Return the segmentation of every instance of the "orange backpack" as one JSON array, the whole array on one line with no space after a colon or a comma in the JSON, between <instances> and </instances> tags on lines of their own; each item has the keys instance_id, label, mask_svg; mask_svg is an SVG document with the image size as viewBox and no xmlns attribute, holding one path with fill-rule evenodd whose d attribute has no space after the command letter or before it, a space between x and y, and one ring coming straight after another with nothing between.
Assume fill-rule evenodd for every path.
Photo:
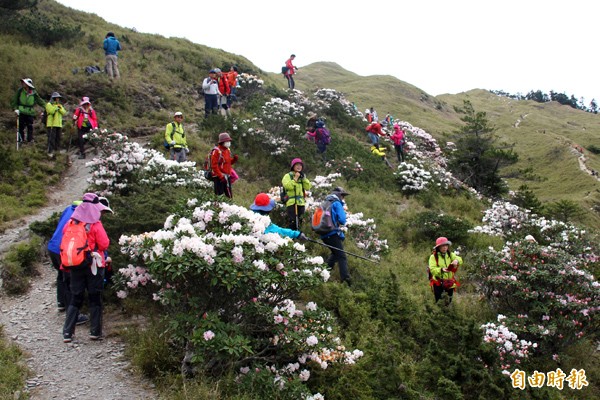
<instances>
[{"instance_id":1,"label":"orange backpack","mask_svg":"<svg viewBox=\"0 0 600 400\"><path fill-rule=\"evenodd\" d=\"M63 267L68 268L83 266L89 266L91 263L91 252L89 248L87 237L87 231L89 231L89 225L73 219L70 219L65 228L60 246L60 251L61 263Z\"/></svg>"}]
</instances>

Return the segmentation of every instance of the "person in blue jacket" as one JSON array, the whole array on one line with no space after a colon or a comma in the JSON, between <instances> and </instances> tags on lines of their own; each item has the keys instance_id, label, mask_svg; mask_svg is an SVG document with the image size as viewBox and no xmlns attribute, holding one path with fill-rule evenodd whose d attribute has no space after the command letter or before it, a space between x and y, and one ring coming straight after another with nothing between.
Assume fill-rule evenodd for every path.
<instances>
[{"instance_id":1,"label":"person in blue jacket","mask_svg":"<svg viewBox=\"0 0 600 400\"><path fill-rule=\"evenodd\" d=\"M275 200L270 198L266 193L259 193L255 198L254 203L250 207L251 210L260 214L268 216L270 212L275 208L276 204ZM303 241L308 239L302 232L295 230L280 227L272 222L271 222L269 226L266 228L264 233L276 233L282 236L289 237L293 239L298 239Z\"/></svg>"},{"instance_id":2,"label":"person in blue jacket","mask_svg":"<svg viewBox=\"0 0 600 400\"><path fill-rule=\"evenodd\" d=\"M119 79L120 75L118 67L118 51L122 50L120 43L116 38L114 32L108 32L104 40L103 45L103 49L105 50L106 68L106 72L110 79L114 78Z\"/></svg>"},{"instance_id":3,"label":"person in blue jacket","mask_svg":"<svg viewBox=\"0 0 600 400\"><path fill-rule=\"evenodd\" d=\"M47 246L49 257L53 266L57 271L56 287L57 289L57 307L58 311L65 311L69 305L71 297L68 272L61 271L60 267L61 263L60 248L64 227L71 217L75 209L83 201L74 201L71 205L67 206L63 211L61 215L57 226ZM88 316L84 314L79 314L77 320L77 324L83 324L89 320Z\"/></svg>"},{"instance_id":4,"label":"person in blue jacket","mask_svg":"<svg viewBox=\"0 0 600 400\"><path fill-rule=\"evenodd\" d=\"M331 194L326 197L326 201L332 202L331 210L332 220L335 227L331 232L321 235L321 240L330 248L331 253L326 262L330 270L332 269L337 261L341 280L350 286L351 280L348 270L346 254L343 247L343 243L345 236L340 227L346 224L346 213L344 209L344 198L350 194L341 187L335 187Z\"/></svg>"}]
</instances>

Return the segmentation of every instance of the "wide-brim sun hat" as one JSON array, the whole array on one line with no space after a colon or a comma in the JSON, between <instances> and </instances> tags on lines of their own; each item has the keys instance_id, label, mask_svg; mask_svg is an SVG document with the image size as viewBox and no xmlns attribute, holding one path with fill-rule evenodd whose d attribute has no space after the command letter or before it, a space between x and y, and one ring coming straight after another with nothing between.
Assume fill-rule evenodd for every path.
<instances>
[{"instance_id":1,"label":"wide-brim sun hat","mask_svg":"<svg viewBox=\"0 0 600 400\"><path fill-rule=\"evenodd\" d=\"M82 106L85 104L91 104L89 97L83 97L79 105Z\"/></svg>"},{"instance_id":2,"label":"wide-brim sun hat","mask_svg":"<svg viewBox=\"0 0 600 400\"><path fill-rule=\"evenodd\" d=\"M452 242L445 237L440 237L436 239L435 245L433 248L434 250L443 245L452 245Z\"/></svg>"},{"instance_id":3,"label":"wide-brim sun hat","mask_svg":"<svg viewBox=\"0 0 600 400\"><path fill-rule=\"evenodd\" d=\"M332 190L333 194L344 196L350 195L351 194L347 192L341 187L337 187Z\"/></svg>"},{"instance_id":4,"label":"wide-brim sun hat","mask_svg":"<svg viewBox=\"0 0 600 400\"><path fill-rule=\"evenodd\" d=\"M292 171L294 167L294 166L299 163L301 164L304 169L304 164L302 160L303 159L298 158L294 158L291 162L291 163L290 167Z\"/></svg>"},{"instance_id":5,"label":"wide-brim sun hat","mask_svg":"<svg viewBox=\"0 0 600 400\"><path fill-rule=\"evenodd\" d=\"M28 78L25 78L21 79L21 81L31 88L34 89L35 89L35 87L32 81L32 79Z\"/></svg>"},{"instance_id":6,"label":"wide-brim sun hat","mask_svg":"<svg viewBox=\"0 0 600 400\"><path fill-rule=\"evenodd\" d=\"M275 200L270 198L266 193L259 193L255 198L254 203L250 207L251 210L256 211L262 211L269 212L275 208L276 204Z\"/></svg>"},{"instance_id":7,"label":"wide-brim sun hat","mask_svg":"<svg viewBox=\"0 0 600 400\"><path fill-rule=\"evenodd\" d=\"M95 223L99 221L101 217L101 211L105 211L112 210L101 203L99 197L94 193L85 193L82 199L82 203L77 206L72 214L72 218L85 223Z\"/></svg>"},{"instance_id":8,"label":"wide-brim sun hat","mask_svg":"<svg viewBox=\"0 0 600 400\"><path fill-rule=\"evenodd\" d=\"M179 111L177 112L175 112L174 117L181 116L183 116L183 113Z\"/></svg>"},{"instance_id":9,"label":"wide-brim sun hat","mask_svg":"<svg viewBox=\"0 0 600 400\"><path fill-rule=\"evenodd\" d=\"M101 197L103 196L99 197L99 203L105 206L105 210L100 210L103 211L109 211L110 213L114 213L114 211L110 208L110 204L109 200L105 197Z\"/></svg>"},{"instance_id":10,"label":"wide-brim sun hat","mask_svg":"<svg viewBox=\"0 0 600 400\"><path fill-rule=\"evenodd\" d=\"M230 141L232 141L232 140L229 134L225 132L219 134L218 143L222 143Z\"/></svg>"},{"instance_id":11,"label":"wide-brim sun hat","mask_svg":"<svg viewBox=\"0 0 600 400\"><path fill-rule=\"evenodd\" d=\"M51 94L51 98L62 98L62 97L59 92L54 92Z\"/></svg>"}]
</instances>

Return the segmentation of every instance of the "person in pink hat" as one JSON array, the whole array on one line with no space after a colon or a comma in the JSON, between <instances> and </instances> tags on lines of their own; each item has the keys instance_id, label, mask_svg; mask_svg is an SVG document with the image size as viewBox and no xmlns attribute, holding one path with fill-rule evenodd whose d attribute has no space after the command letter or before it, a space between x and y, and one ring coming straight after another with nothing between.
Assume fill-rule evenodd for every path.
<instances>
[{"instance_id":1,"label":"person in pink hat","mask_svg":"<svg viewBox=\"0 0 600 400\"><path fill-rule=\"evenodd\" d=\"M447 306L451 303L454 290L461 284L455 279L455 274L459 266L463 264L462 258L454 253L449 251L449 248L452 243L445 237L437 237L433 251L429 259L429 272L430 286L434 294L435 302L441 299L444 292L448 294L445 301Z\"/></svg>"},{"instance_id":2,"label":"person in pink hat","mask_svg":"<svg viewBox=\"0 0 600 400\"><path fill-rule=\"evenodd\" d=\"M311 184L309 180L305 175L304 170L304 162L299 158L294 158L291 162L290 171L283 176L282 181L282 185L288 198L285 204L287 208L287 213L289 221L288 228L295 230L301 230L302 221L302 217L305 211L306 201L305 202L306 192L311 188Z\"/></svg>"},{"instance_id":3,"label":"person in pink hat","mask_svg":"<svg viewBox=\"0 0 600 400\"><path fill-rule=\"evenodd\" d=\"M84 251L89 252L89 257L80 265L67 268L61 264L61 269L68 272L71 295L71 301L67 309L65 322L63 328L63 343L70 343L73 339L79 311L84 301L86 290L88 294L90 317L90 330L89 339L94 340L102 339L102 293L104 281L104 269L105 261L104 256L109 247L110 241L101 222L102 211L113 212L110 208L104 205L95 193L85 193L81 203L75 209L69 221L62 232L66 233L72 224L85 223L88 247ZM65 242L65 235L61 244L61 256L66 247Z\"/></svg>"},{"instance_id":4,"label":"person in pink hat","mask_svg":"<svg viewBox=\"0 0 600 400\"><path fill-rule=\"evenodd\" d=\"M75 111L73 116L73 120L78 130L79 159L85 159L85 143L88 133L93 129L98 129L98 122L96 113L91 104L89 97L83 97L78 107Z\"/></svg>"},{"instance_id":5,"label":"person in pink hat","mask_svg":"<svg viewBox=\"0 0 600 400\"><path fill-rule=\"evenodd\" d=\"M214 191L217 196L224 195L227 197L232 198L232 193L231 178L233 170L232 165L238 161L238 155L232 155L230 148L231 147L232 139L228 133L224 132L219 134L218 143L215 147L215 150L211 152L211 162L212 176L214 184Z\"/></svg>"}]
</instances>

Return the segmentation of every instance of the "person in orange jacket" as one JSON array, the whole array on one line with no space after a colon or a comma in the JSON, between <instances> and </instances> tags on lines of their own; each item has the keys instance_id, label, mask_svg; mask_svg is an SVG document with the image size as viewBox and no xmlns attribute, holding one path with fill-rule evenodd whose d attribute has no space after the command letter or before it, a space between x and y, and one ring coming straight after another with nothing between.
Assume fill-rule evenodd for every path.
<instances>
[{"instance_id":1,"label":"person in orange jacket","mask_svg":"<svg viewBox=\"0 0 600 400\"><path fill-rule=\"evenodd\" d=\"M217 74L218 88L219 94L218 98L218 102L219 108L225 110L226 115L229 116L230 114L228 105L228 101L230 93L230 88L227 76L223 74L219 68L216 68L215 70Z\"/></svg>"},{"instance_id":2,"label":"person in orange jacket","mask_svg":"<svg viewBox=\"0 0 600 400\"><path fill-rule=\"evenodd\" d=\"M237 101L236 92L238 85L238 80L237 82L238 74L238 70L237 66L231 66L230 71L224 74L226 77L230 89L230 93L227 99L227 105L230 110L233 101Z\"/></svg>"},{"instance_id":3,"label":"person in orange jacket","mask_svg":"<svg viewBox=\"0 0 600 400\"><path fill-rule=\"evenodd\" d=\"M231 176L233 172L232 165L238 161L238 155L231 155L230 147L232 140L229 134L224 132L219 134L218 143L216 147L216 150L211 153L211 166L214 185L214 190L216 195L224 195L227 197L232 198Z\"/></svg>"}]
</instances>

